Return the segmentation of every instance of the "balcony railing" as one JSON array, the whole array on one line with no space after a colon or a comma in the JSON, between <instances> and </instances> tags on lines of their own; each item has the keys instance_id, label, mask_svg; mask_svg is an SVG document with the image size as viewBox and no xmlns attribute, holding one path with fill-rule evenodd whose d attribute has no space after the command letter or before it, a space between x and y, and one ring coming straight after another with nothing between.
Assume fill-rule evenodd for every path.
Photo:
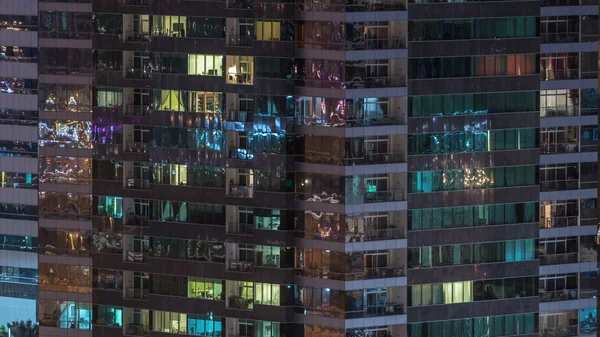
<instances>
[{"instance_id":1,"label":"balcony railing","mask_svg":"<svg viewBox=\"0 0 600 337\"><path fill-rule=\"evenodd\" d=\"M123 5L130 6L146 6L150 5L150 0L122 0L123 4Z\"/></svg>"},{"instance_id":2,"label":"balcony railing","mask_svg":"<svg viewBox=\"0 0 600 337\"><path fill-rule=\"evenodd\" d=\"M544 43L568 43L579 42L579 33L540 33L541 42Z\"/></svg>"},{"instance_id":3,"label":"balcony railing","mask_svg":"<svg viewBox=\"0 0 600 337\"><path fill-rule=\"evenodd\" d=\"M297 124L306 125L312 125L334 127L362 127L371 126L394 125L406 125L406 115L402 113L396 114L380 113L366 114L362 111L357 112L347 112L348 114L345 119L333 120L334 119L328 120L310 116L298 117L296 121Z\"/></svg>"},{"instance_id":4,"label":"balcony railing","mask_svg":"<svg viewBox=\"0 0 600 337\"><path fill-rule=\"evenodd\" d=\"M252 45L255 40L255 38L256 37L252 36L228 35L227 38L227 46L249 47L253 46Z\"/></svg>"},{"instance_id":5,"label":"balcony railing","mask_svg":"<svg viewBox=\"0 0 600 337\"><path fill-rule=\"evenodd\" d=\"M574 153L578 152L578 144L575 142L570 142L566 143L552 143L540 144L540 154L547 154L568 153Z\"/></svg>"},{"instance_id":6,"label":"balcony railing","mask_svg":"<svg viewBox=\"0 0 600 337\"><path fill-rule=\"evenodd\" d=\"M149 326L130 323L131 324L127 324L125 331L125 334L129 336L148 336L149 332Z\"/></svg>"},{"instance_id":7,"label":"balcony railing","mask_svg":"<svg viewBox=\"0 0 600 337\"><path fill-rule=\"evenodd\" d=\"M254 225L252 224L239 223L233 222L231 222L227 224L228 233L241 234L246 234L248 235L253 233Z\"/></svg>"},{"instance_id":8,"label":"balcony railing","mask_svg":"<svg viewBox=\"0 0 600 337\"><path fill-rule=\"evenodd\" d=\"M556 265L565 264L578 263L578 254L576 251L575 253L553 254L541 254L539 258L540 258L540 265Z\"/></svg>"},{"instance_id":9,"label":"balcony railing","mask_svg":"<svg viewBox=\"0 0 600 337\"><path fill-rule=\"evenodd\" d=\"M150 144L145 142L126 142L125 151L125 152L136 153L148 153L150 146Z\"/></svg>"},{"instance_id":10,"label":"balcony railing","mask_svg":"<svg viewBox=\"0 0 600 337\"><path fill-rule=\"evenodd\" d=\"M253 188L249 186L242 186L234 185L230 187L227 195L230 197L248 198L252 198L253 196Z\"/></svg>"},{"instance_id":11,"label":"balcony railing","mask_svg":"<svg viewBox=\"0 0 600 337\"><path fill-rule=\"evenodd\" d=\"M355 233L336 233L324 235L323 233L303 230L299 230L297 234L298 237L307 239L349 243L353 242L376 241L396 239L402 239L406 237L404 227L397 226L399 227L394 227L382 229L368 229L363 232Z\"/></svg>"},{"instance_id":12,"label":"balcony railing","mask_svg":"<svg viewBox=\"0 0 600 337\"><path fill-rule=\"evenodd\" d=\"M579 327L576 325L571 326L552 327L540 328L539 335L541 337L573 337L578 336L578 328Z\"/></svg>"},{"instance_id":13,"label":"balcony railing","mask_svg":"<svg viewBox=\"0 0 600 337\"><path fill-rule=\"evenodd\" d=\"M395 153L368 153L361 156L350 158L342 158L336 157L326 154L320 155L316 154L312 154L305 156L297 156L298 160L303 162L316 164L337 165L351 166L356 165L363 165L387 163L401 163L406 161L404 152L397 152Z\"/></svg>"},{"instance_id":14,"label":"balcony railing","mask_svg":"<svg viewBox=\"0 0 600 337\"><path fill-rule=\"evenodd\" d=\"M129 226L144 227L148 226L149 224L149 218L148 216L138 215L130 214L132 215L126 215L125 220L125 225Z\"/></svg>"},{"instance_id":15,"label":"balcony railing","mask_svg":"<svg viewBox=\"0 0 600 337\"><path fill-rule=\"evenodd\" d=\"M124 115L133 116L148 116L150 113L150 106L146 105L139 105L128 104L126 107Z\"/></svg>"},{"instance_id":16,"label":"balcony railing","mask_svg":"<svg viewBox=\"0 0 600 337\"><path fill-rule=\"evenodd\" d=\"M377 11L402 11L406 10L406 2L394 0L372 1L344 1L332 1L337 3L332 3L328 1L311 1L305 0L305 1L297 3L297 9L301 11L315 11L338 12L354 12Z\"/></svg>"},{"instance_id":17,"label":"balcony railing","mask_svg":"<svg viewBox=\"0 0 600 337\"><path fill-rule=\"evenodd\" d=\"M399 190L382 191L374 192L366 192L364 196L364 203L376 203L385 202L406 201L406 195L405 190L401 189Z\"/></svg>"},{"instance_id":18,"label":"balcony railing","mask_svg":"<svg viewBox=\"0 0 600 337\"><path fill-rule=\"evenodd\" d=\"M252 299L245 299L240 297L240 296L235 295L233 296L228 297L228 308L246 310L252 310L253 308L254 300Z\"/></svg>"},{"instance_id":19,"label":"balcony railing","mask_svg":"<svg viewBox=\"0 0 600 337\"><path fill-rule=\"evenodd\" d=\"M579 188L579 179L569 179L567 180L545 181L540 181L540 188L542 192L548 191L569 190L574 190Z\"/></svg>"},{"instance_id":20,"label":"balcony railing","mask_svg":"<svg viewBox=\"0 0 600 337\"><path fill-rule=\"evenodd\" d=\"M368 304L359 310L345 311L345 318L350 319L371 317L393 315L400 315L404 314L404 305L401 303L387 303L383 304L373 305L368 305Z\"/></svg>"},{"instance_id":21,"label":"balcony railing","mask_svg":"<svg viewBox=\"0 0 600 337\"><path fill-rule=\"evenodd\" d=\"M149 188L150 183L148 179L128 178L127 177L126 184L126 188L131 189L139 189L148 190Z\"/></svg>"},{"instance_id":22,"label":"balcony railing","mask_svg":"<svg viewBox=\"0 0 600 337\"><path fill-rule=\"evenodd\" d=\"M228 111L227 114L227 121L238 122L253 122L254 113L251 111Z\"/></svg>"},{"instance_id":23,"label":"balcony railing","mask_svg":"<svg viewBox=\"0 0 600 337\"><path fill-rule=\"evenodd\" d=\"M564 216L562 217L540 218L540 228L544 229L545 228L562 228L567 227L578 226L578 216Z\"/></svg>"},{"instance_id":24,"label":"balcony railing","mask_svg":"<svg viewBox=\"0 0 600 337\"><path fill-rule=\"evenodd\" d=\"M232 260L228 260L227 267L228 270L231 271L244 272L248 272L246 273L252 272L253 268L253 262L249 261Z\"/></svg>"},{"instance_id":25,"label":"balcony railing","mask_svg":"<svg viewBox=\"0 0 600 337\"><path fill-rule=\"evenodd\" d=\"M132 299L138 299L145 300L148 298L149 290L147 289L142 289L130 287L131 288L125 288L125 298Z\"/></svg>"},{"instance_id":26,"label":"balcony railing","mask_svg":"<svg viewBox=\"0 0 600 337\"><path fill-rule=\"evenodd\" d=\"M567 107L555 108L540 108L540 116L543 117L557 117L576 116L579 114L578 109L579 111L579 106L565 106Z\"/></svg>"},{"instance_id":27,"label":"balcony railing","mask_svg":"<svg viewBox=\"0 0 600 337\"><path fill-rule=\"evenodd\" d=\"M149 32L126 32L124 35L124 41L129 42L149 42L150 40L150 36Z\"/></svg>"},{"instance_id":28,"label":"balcony railing","mask_svg":"<svg viewBox=\"0 0 600 337\"><path fill-rule=\"evenodd\" d=\"M296 272L301 275L307 277L347 281L356 280L386 278L401 277L405 276L405 266L390 266L388 267L366 268L361 272L351 272L343 273L331 271L330 269L297 269Z\"/></svg>"},{"instance_id":29,"label":"balcony railing","mask_svg":"<svg viewBox=\"0 0 600 337\"><path fill-rule=\"evenodd\" d=\"M147 253L139 252L128 251L126 257L126 261L129 262L136 262L141 263L148 262L148 258L149 256Z\"/></svg>"},{"instance_id":30,"label":"balcony railing","mask_svg":"<svg viewBox=\"0 0 600 337\"><path fill-rule=\"evenodd\" d=\"M128 68L125 73L125 77L127 78L136 79L148 79L151 77L151 73L145 69L133 68Z\"/></svg>"},{"instance_id":31,"label":"balcony railing","mask_svg":"<svg viewBox=\"0 0 600 337\"><path fill-rule=\"evenodd\" d=\"M540 289L540 302L547 302L560 301L575 300L578 298L577 293L578 293L577 289L567 289L556 291L545 291L542 289Z\"/></svg>"},{"instance_id":32,"label":"balcony railing","mask_svg":"<svg viewBox=\"0 0 600 337\"><path fill-rule=\"evenodd\" d=\"M574 68L572 69L568 69L542 70L541 73L541 81L556 80L564 80L575 79L579 78L579 68Z\"/></svg>"},{"instance_id":33,"label":"balcony railing","mask_svg":"<svg viewBox=\"0 0 600 337\"><path fill-rule=\"evenodd\" d=\"M227 83L230 84L253 85L253 74L247 73L228 73L227 76Z\"/></svg>"},{"instance_id":34,"label":"balcony railing","mask_svg":"<svg viewBox=\"0 0 600 337\"><path fill-rule=\"evenodd\" d=\"M347 81L341 80L303 79L299 79L300 83L298 85L307 87L316 88L341 89L354 89L373 88L396 87L406 87L406 76L402 75L392 75L394 76L378 77L356 77Z\"/></svg>"},{"instance_id":35,"label":"balcony railing","mask_svg":"<svg viewBox=\"0 0 600 337\"><path fill-rule=\"evenodd\" d=\"M239 148L230 148L229 154L229 158L232 159L250 160L254 159L253 149Z\"/></svg>"}]
</instances>

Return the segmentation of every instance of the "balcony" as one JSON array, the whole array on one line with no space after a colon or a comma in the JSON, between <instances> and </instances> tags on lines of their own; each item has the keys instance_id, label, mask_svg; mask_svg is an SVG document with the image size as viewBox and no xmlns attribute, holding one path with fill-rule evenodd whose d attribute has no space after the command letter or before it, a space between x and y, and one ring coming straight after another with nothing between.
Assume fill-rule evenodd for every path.
<instances>
[{"instance_id":1,"label":"balcony","mask_svg":"<svg viewBox=\"0 0 600 337\"><path fill-rule=\"evenodd\" d=\"M556 265L565 264L578 263L578 252L573 253L553 254L540 254L540 265L544 266L545 265Z\"/></svg>"},{"instance_id":2,"label":"balcony","mask_svg":"<svg viewBox=\"0 0 600 337\"><path fill-rule=\"evenodd\" d=\"M549 327L544 328L540 328L539 335L541 337L573 337L578 336L578 328L577 324L572 326Z\"/></svg>"},{"instance_id":3,"label":"balcony","mask_svg":"<svg viewBox=\"0 0 600 337\"><path fill-rule=\"evenodd\" d=\"M129 116L146 116L150 115L150 106L146 105L139 105L127 104L124 113L124 115Z\"/></svg>"},{"instance_id":4,"label":"balcony","mask_svg":"<svg viewBox=\"0 0 600 337\"><path fill-rule=\"evenodd\" d=\"M149 334L149 326L130 323L131 324L127 324L125 331L125 335L130 336L148 336Z\"/></svg>"},{"instance_id":5,"label":"balcony","mask_svg":"<svg viewBox=\"0 0 600 337\"><path fill-rule=\"evenodd\" d=\"M128 251L126 254L126 262L146 263L147 263L149 259L149 255L147 253L139 252Z\"/></svg>"},{"instance_id":6,"label":"balcony","mask_svg":"<svg viewBox=\"0 0 600 337\"><path fill-rule=\"evenodd\" d=\"M227 46L244 47L252 47L256 37L252 36L228 35L227 38Z\"/></svg>"},{"instance_id":7,"label":"balcony","mask_svg":"<svg viewBox=\"0 0 600 337\"><path fill-rule=\"evenodd\" d=\"M566 69L544 70L540 70L541 76L541 81L560 80L564 80L579 79L579 68L573 68L571 69Z\"/></svg>"},{"instance_id":8,"label":"balcony","mask_svg":"<svg viewBox=\"0 0 600 337\"><path fill-rule=\"evenodd\" d=\"M150 148L150 144L145 142L131 142L127 141L125 145L125 152L134 153L148 153L148 152Z\"/></svg>"},{"instance_id":9,"label":"balcony","mask_svg":"<svg viewBox=\"0 0 600 337\"><path fill-rule=\"evenodd\" d=\"M230 271L249 273L251 273L253 269L253 262L249 261L232 260L228 260L227 266L227 270Z\"/></svg>"},{"instance_id":10,"label":"balcony","mask_svg":"<svg viewBox=\"0 0 600 337\"><path fill-rule=\"evenodd\" d=\"M577 289L565 289L557 291L545 291L542 289L540 289L540 302L548 302L561 301L574 300L578 299L577 293L578 293Z\"/></svg>"},{"instance_id":11,"label":"balcony","mask_svg":"<svg viewBox=\"0 0 600 337\"><path fill-rule=\"evenodd\" d=\"M228 233L244 235L251 235L253 232L254 226L253 224L249 224L232 222L227 224L227 231Z\"/></svg>"},{"instance_id":12,"label":"balcony","mask_svg":"<svg viewBox=\"0 0 600 337\"><path fill-rule=\"evenodd\" d=\"M132 68L128 68L125 73L125 78L134 79L148 79L151 77L151 73L146 70L147 69Z\"/></svg>"},{"instance_id":13,"label":"balcony","mask_svg":"<svg viewBox=\"0 0 600 337\"><path fill-rule=\"evenodd\" d=\"M404 308L404 304L400 303L395 303L390 302L386 303L373 305L368 304L359 310L345 311L345 319L351 319L372 317L381 316L396 315L400 315L405 314Z\"/></svg>"},{"instance_id":14,"label":"balcony","mask_svg":"<svg viewBox=\"0 0 600 337\"><path fill-rule=\"evenodd\" d=\"M295 271L300 274L299 275L307 277L326 279L345 281L386 278L401 277L405 276L405 266L386 266L388 267L366 268L361 272L351 272L343 273L331 271L330 269L299 269Z\"/></svg>"},{"instance_id":15,"label":"balcony","mask_svg":"<svg viewBox=\"0 0 600 337\"><path fill-rule=\"evenodd\" d=\"M228 72L227 75L227 82L228 84L249 85L253 85L253 75L249 73L242 73Z\"/></svg>"},{"instance_id":16,"label":"balcony","mask_svg":"<svg viewBox=\"0 0 600 337\"><path fill-rule=\"evenodd\" d=\"M150 4L150 0L121 0L123 1L123 5L128 6L149 6Z\"/></svg>"},{"instance_id":17,"label":"balcony","mask_svg":"<svg viewBox=\"0 0 600 337\"><path fill-rule=\"evenodd\" d=\"M305 0L297 3L297 9L303 11L308 11L341 12L360 12L383 11L402 11L406 10L406 4L404 1L394 0L369 0L365 1L353 0L339 1L341 0L333 1L313 1Z\"/></svg>"},{"instance_id":18,"label":"balcony","mask_svg":"<svg viewBox=\"0 0 600 337\"><path fill-rule=\"evenodd\" d=\"M150 33L148 32L125 32L125 34L123 34L123 38L125 42L130 42L145 43L150 42Z\"/></svg>"},{"instance_id":19,"label":"balcony","mask_svg":"<svg viewBox=\"0 0 600 337\"><path fill-rule=\"evenodd\" d=\"M128 299L147 300L148 298L149 290L147 289L142 289L130 287L131 288L125 288L124 297Z\"/></svg>"},{"instance_id":20,"label":"balcony","mask_svg":"<svg viewBox=\"0 0 600 337\"><path fill-rule=\"evenodd\" d=\"M553 191L568 190L575 190L579 188L579 179L569 179L567 180L545 181L540 181L540 190L543 192Z\"/></svg>"},{"instance_id":21,"label":"balcony","mask_svg":"<svg viewBox=\"0 0 600 337\"><path fill-rule=\"evenodd\" d=\"M349 166L360 165L382 164L389 163L401 163L406 162L406 157L404 152L397 152L395 153L367 153L362 156L353 158L343 158L333 157L325 154L321 155L317 154L305 156L298 156L300 161L314 164L337 165Z\"/></svg>"},{"instance_id":22,"label":"balcony","mask_svg":"<svg viewBox=\"0 0 600 337\"><path fill-rule=\"evenodd\" d=\"M375 192L366 192L364 196L363 202L358 201L353 204L368 203L394 202L401 201L406 201L406 194L404 189L400 190L381 191Z\"/></svg>"},{"instance_id":23,"label":"balcony","mask_svg":"<svg viewBox=\"0 0 600 337\"><path fill-rule=\"evenodd\" d=\"M540 154L549 154L570 153L574 153L579 152L578 146L577 142L570 142L568 143L552 143L548 144L548 143L540 145Z\"/></svg>"},{"instance_id":24,"label":"balcony","mask_svg":"<svg viewBox=\"0 0 600 337\"><path fill-rule=\"evenodd\" d=\"M149 190L150 188L150 183L148 179L131 178L127 178L126 181L126 187L124 187L128 189Z\"/></svg>"},{"instance_id":25,"label":"balcony","mask_svg":"<svg viewBox=\"0 0 600 337\"><path fill-rule=\"evenodd\" d=\"M569 33L553 33L541 32L540 35L541 43L570 43L579 42L579 32Z\"/></svg>"},{"instance_id":26,"label":"balcony","mask_svg":"<svg viewBox=\"0 0 600 337\"><path fill-rule=\"evenodd\" d=\"M297 85L314 88L333 89L355 89L374 88L397 87L406 87L406 76L402 75L398 75L396 76L374 77L363 77L357 76L347 81L337 80L326 80L305 78L300 80L301 81Z\"/></svg>"},{"instance_id":27,"label":"balcony","mask_svg":"<svg viewBox=\"0 0 600 337\"><path fill-rule=\"evenodd\" d=\"M564 117L577 116L579 113L579 107L577 106L568 106L566 107L554 107L548 108L544 107L540 107L540 117L544 118L545 117Z\"/></svg>"},{"instance_id":28,"label":"balcony","mask_svg":"<svg viewBox=\"0 0 600 337\"><path fill-rule=\"evenodd\" d=\"M130 214L125 217L125 226L143 227L147 227L149 224L149 217L140 215Z\"/></svg>"},{"instance_id":29,"label":"balcony","mask_svg":"<svg viewBox=\"0 0 600 337\"><path fill-rule=\"evenodd\" d=\"M238 148L234 147L235 148L230 148L229 154L229 158L232 159L249 160L253 160L254 158L253 149Z\"/></svg>"},{"instance_id":30,"label":"balcony","mask_svg":"<svg viewBox=\"0 0 600 337\"><path fill-rule=\"evenodd\" d=\"M578 226L578 216L564 216L562 217L540 218L540 229L560 228Z\"/></svg>"},{"instance_id":31,"label":"balcony","mask_svg":"<svg viewBox=\"0 0 600 337\"><path fill-rule=\"evenodd\" d=\"M227 196L231 197L242 198L252 198L253 196L253 187L248 186L230 185L227 195Z\"/></svg>"},{"instance_id":32,"label":"balcony","mask_svg":"<svg viewBox=\"0 0 600 337\"><path fill-rule=\"evenodd\" d=\"M229 297L228 298L228 308L234 309L247 310L253 310L254 299L246 299L239 297L241 296L234 295Z\"/></svg>"}]
</instances>

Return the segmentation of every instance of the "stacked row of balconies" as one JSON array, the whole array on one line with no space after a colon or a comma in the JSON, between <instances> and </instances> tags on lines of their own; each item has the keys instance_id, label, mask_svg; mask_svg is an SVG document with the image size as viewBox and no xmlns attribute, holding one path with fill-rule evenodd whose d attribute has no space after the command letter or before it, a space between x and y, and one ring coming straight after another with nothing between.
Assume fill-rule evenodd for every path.
<instances>
[{"instance_id":1,"label":"stacked row of balconies","mask_svg":"<svg viewBox=\"0 0 600 337\"><path fill-rule=\"evenodd\" d=\"M561 336L588 336L596 334L597 296L593 279L597 277L597 150L597 56L598 24L596 10L587 13L585 3L547 3L541 10L542 51L547 59L563 57L570 60L561 67L545 67L546 71L542 73L541 110L540 205L540 239L539 243L540 259L540 333ZM572 9L578 9L577 15L570 15Z\"/></svg>"}]
</instances>

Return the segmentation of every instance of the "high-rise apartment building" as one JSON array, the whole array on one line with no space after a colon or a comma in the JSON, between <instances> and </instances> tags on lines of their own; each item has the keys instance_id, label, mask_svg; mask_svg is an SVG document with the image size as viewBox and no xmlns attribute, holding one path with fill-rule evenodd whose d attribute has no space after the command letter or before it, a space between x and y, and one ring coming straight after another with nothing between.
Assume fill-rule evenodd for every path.
<instances>
[{"instance_id":1,"label":"high-rise apartment building","mask_svg":"<svg viewBox=\"0 0 600 337\"><path fill-rule=\"evenodd\" d=\"M41 336L146 336L193 335L207 337L398 337L587 336L596 334L597 261L596 252L598 137L598 4L590 0L505 1L299 0L295 2L258 0L38 0L0 0L0 236L0 319L6 312L21 320L35 315L35 283L39 269L38 318ZM5 296L22 310L4 309Z\"/></svg>"},{"instance_id":2,"label":"high-rise apartment building","mask_svg":"<svg viewBox=\"0 0 600 337\"><path fill-rule=\"evenodd\" d=\"M37 166L38 146L37 127L38 117L37 98L38 74L37 70L38 50L38 5L37 0L22 1L0 0L0 7L0 323L3 327L7 322L37 320L36 310L38 263L38 238L37 205L38 171Z\"/></svg>"}]
</instances>

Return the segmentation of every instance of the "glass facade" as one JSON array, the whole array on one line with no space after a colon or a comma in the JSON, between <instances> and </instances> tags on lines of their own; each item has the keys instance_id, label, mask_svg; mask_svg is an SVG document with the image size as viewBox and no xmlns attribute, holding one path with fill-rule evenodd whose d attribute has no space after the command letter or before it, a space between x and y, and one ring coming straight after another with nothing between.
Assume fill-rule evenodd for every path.
<instances>
[{"instance_id":1,"label":"glass facade","mask_svg":"<svg viewBox=\"0 0 600 337\"><path fill-rule=\"evenodd\" d=\"M0 317L10 321L31 320L40 324L39 335L57 335L64 329L88 335L146 337L155 334L231 337L493 337L525 335L585 336L596 332L595 283L597 276L597 140L597 12L589 1L545 0L540 3L525 1L364 0L268 1L239 0L160 2L153 0L25 0L0 15L0 66L0 117Z\"/></svg>"}]
</instances>

